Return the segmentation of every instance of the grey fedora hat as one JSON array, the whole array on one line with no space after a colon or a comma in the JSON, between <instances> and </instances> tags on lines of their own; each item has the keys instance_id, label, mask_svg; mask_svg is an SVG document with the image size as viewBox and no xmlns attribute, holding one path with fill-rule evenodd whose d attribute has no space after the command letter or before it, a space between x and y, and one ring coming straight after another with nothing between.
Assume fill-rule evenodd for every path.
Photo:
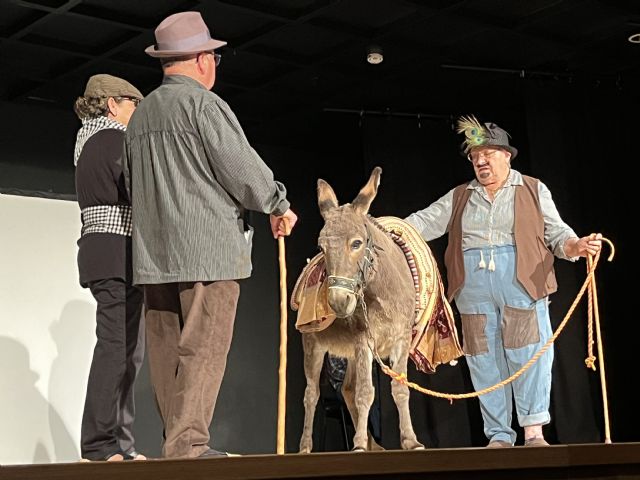
<instances>
[{"instance_id":1,"label":"grey fedora hat","mask_svg":"<svg viewBox=\"0 0 640 480\"><path fill-rule=\"evenodd\" d=\"M146 48L144 53L157 58L167 58L185 56L215 49L224 46L227 42L212 38L208 28L199 12L181 12L170 16L163 20L155 30L156 43Z\"/></svg>"},{"instance_id":2,"label":"grey fedora hat","mask_svg":"<svg viewBox=\"0 0 640 480\"><path fill-rule=\"evenodd\" d=\"M503 129L493 122L487 122L482 124L472 115L466 117L462 116L458 121L457 132L465 134L465 139L461 146L461 154L466 157L472 148L477 147L488 147L493 146L501 148L511 153L511 160L517 156L518 152L517 148L509 144L509 134Z\"/></svg>"}]
</instances>

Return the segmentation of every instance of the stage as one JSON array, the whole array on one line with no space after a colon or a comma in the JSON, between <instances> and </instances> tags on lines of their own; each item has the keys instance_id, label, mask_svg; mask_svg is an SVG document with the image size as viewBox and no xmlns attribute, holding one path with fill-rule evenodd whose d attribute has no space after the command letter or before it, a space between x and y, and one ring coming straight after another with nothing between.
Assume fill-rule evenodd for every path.
<instances>
[{"instance_id":1,"label":"stage","mask_svg":"<svg viewBox=\"0 0 640 480\"><path fill-rule=\"evenodd\" d=\"M640 479L640 443L560 445L540 448L517 447L502 449L473 448L439 449L406 452L397 450L391 451L356 453L327 453L272 455L250 455L238 457L185 460L153 460L137 462L117 462L74 463L39 465L17 465L0 467L0 480L37 480L42 479L89 480L181 480L220 479L248 480L259 479L324 479L337 478L414 479L447 480L463 478L484 479L579 479L583 480L628 479Z\"/></svg>"}]
</instances>

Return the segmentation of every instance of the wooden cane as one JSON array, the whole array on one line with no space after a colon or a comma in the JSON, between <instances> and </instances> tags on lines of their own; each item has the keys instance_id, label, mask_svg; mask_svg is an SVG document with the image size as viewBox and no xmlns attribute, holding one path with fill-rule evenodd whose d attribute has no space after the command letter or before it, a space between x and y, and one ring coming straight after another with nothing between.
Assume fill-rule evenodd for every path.
<instances>
[{"instance_id":1,"label":"wooden cane","mask_svg":"<svg viewBox=\"0 0 640 480\"><path fill-rule=\"evenodd\" d=\"M607 388L605 372L604 353L602 341L599 314L595 277L592 276L589 288L589 301L593 310L595 325L597 345L599 369L603 407L605 435L604 444L612 444L610 429L610 425ZM592 256L588 255L587 259L588 271L592 270L594 261Z\"/></svg>"},{"instance_id":2,"label":"wooden cane","mask_svg":"<svg viewBox=\"0 0 640 480\"><path fill-rule=\"evenodd\" d=\"M281 455L285 453L286 397L287 346L287 331L288 323L287 318L288 314L286 256L285 258L285 243L283 235L278 237L279 260L280 282L280 339L279 362L279 379L277 425L277 454ZM289 222L287 218L283 218L285 235L289 235L290 231Z\"/></svg>"}]
</instances>

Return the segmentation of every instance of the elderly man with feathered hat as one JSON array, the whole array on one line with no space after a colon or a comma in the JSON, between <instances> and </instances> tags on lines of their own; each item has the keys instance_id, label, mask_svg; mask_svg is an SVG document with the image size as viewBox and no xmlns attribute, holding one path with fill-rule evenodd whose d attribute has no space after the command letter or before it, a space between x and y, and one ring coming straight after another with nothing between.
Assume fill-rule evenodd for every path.
<instances>
[{"instance_id":1,"label":"elderly man with feathered hat","mask_svg":"<svg viewBox=\"0 0 640 480\"><path fill-rule=\"evenodd\" d=\"M510 167L519 151L510 144L507 132L494 123L481 123L473 115L458 119L458 133L463 134L462 153L474 169L475 179L458 186L424 209L410 215L407 219L429 241L448 233L448 244L445 254L449 300L454 300L461 315L464 349L475 390L480 390L496 385L522 368L547 342L552 335L548 297L558 289L553 267L554 256L571 261L597 253L601 247L601 234L592 234L580 238L561 218L548 188L539 179L524 175ZM516 433L511 427L513 398L519 425L524 429L525 446L547 446L542 427L550 422L549 410L553 351L552 346L514 382L479 397L485 432L491 448L512 447L516 440Z\"/></svg>"}]
</instances>

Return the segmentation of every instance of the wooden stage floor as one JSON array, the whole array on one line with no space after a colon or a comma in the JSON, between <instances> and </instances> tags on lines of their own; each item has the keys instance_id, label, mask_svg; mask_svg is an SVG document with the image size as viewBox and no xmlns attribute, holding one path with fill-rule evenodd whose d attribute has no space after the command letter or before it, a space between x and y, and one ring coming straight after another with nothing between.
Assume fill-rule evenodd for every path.
<instances>
[{"instance_id":1,"label":"wooden stage floor","mask_svg":"<svg viewBox=\"0 0 640 480\"><path fill-rule=\"evenodd\" d=\"M398 450L377 452L351 453L325 453L273 455L249 455L237 457L184 460L153 460L138 462L106 462L0 466L0 480L39 480L43 479L68 480L190 480L219 479L247 480L270 479L383 479L406 480L427 479L432 480L451 479L560 479L601 480L610 479L623 480L640 479L640 443L620 443L611 445L599 444L561 445L538 448L517 447L505 449L472 448L434 449L407 452Z\"/></svg>"}]
</instances>

